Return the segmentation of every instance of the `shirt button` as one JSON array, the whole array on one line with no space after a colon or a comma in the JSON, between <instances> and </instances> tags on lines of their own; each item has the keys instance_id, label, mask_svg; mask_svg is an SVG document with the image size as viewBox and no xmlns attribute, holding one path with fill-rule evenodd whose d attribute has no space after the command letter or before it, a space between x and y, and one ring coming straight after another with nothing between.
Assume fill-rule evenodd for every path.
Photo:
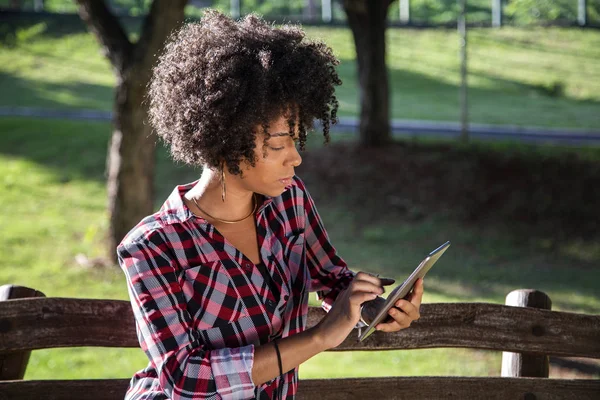
<instances>
[{"instance_id":1,"label":"shirt button","mask_svg":"<svg viewBox=\"0 0 600 400\"><path fill-rule=\"evenodd\" d=\"M285 295L284 298L285 301L287 302L289 298L289 296L287 295Z\"/></svg>"},{"instance_id":2,"label":"shirt button","mask_svg":"<svg viewBox=\"0 0 600 400\"><path fill-rule=\"evenodd\" d=\"M274 307L275 305L274 300L273 302L270 298L269 300L268 298L267 303L270 307Z\"/></svg>"}]
</instances>

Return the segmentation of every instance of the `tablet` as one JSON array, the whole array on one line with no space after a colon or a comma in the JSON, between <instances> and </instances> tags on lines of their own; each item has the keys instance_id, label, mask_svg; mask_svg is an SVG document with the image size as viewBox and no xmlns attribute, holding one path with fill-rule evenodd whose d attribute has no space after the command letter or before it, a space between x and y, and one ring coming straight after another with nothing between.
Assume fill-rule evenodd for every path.
<instances>
[{"instance_id":1,"label":"tablet","mask_svg":"<svg viewBox=\"0 0 600 400\"><path fill-rule=\"evenodd\" d=\"M450 242L448 241L430 253L403 283L395 288L388 297L382 308L377 314L373 320L359 337L359 341L362 341L372 334L375 330L376 325L385 320L388 316L389 309L399 300L407 296L412 289L417 279L424 277L429 270L447 249L450 245Z\"/></svg>"}]
</instances>

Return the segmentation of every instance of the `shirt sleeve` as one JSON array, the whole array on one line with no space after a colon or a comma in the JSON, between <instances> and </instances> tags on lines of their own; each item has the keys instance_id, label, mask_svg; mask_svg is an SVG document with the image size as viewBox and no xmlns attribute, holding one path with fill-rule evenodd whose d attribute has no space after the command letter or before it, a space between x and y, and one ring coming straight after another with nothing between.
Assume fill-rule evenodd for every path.
<instances>
[{"instance_id":1,"label":"shirt sleeve","mask_svg":"<svg viewBox=\"0 0 600 400\"><path fill-rule=\"evenodd\" d=\"M349 270L343 259L338 256L336 250L330 242L328 235L312 198L306 189L302 181L297 178L297 183L304 195L305 223L305 235L306 259L311 278L311 291L316 291L318 299L322 301L322 306L325 311L329 311L338 294L349 286L355 275L353 271Z\"/></svg>"},{"instance_id":2,"label":"shirt sleeve","mask_svg":"<svg viewBox=\"0 0 600 400\"><path fill-rule=\"evenodd\" d=\"M136 323L140 345L155 369L162 389L171 400L187 399L254 398L254 385L251 375L254 358L254 346L210 350L205 347L199 334L193 327L181 286L178 282L175 268L166 245L160 233L152 233L149 237L139 242L121 244L117 250L119 263L127 278L128 289Z\"/></svg>"}]
</instances>

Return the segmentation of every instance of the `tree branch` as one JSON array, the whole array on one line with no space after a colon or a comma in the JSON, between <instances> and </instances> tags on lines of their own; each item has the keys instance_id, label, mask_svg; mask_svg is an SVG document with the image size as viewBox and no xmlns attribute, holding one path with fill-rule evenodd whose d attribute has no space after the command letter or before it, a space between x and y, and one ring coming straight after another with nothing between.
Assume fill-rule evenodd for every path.
<instances>
[{"instance_id":1,"label":"tree branch","mask_svg":"<svg viewBox=\"0 0 600 400\"><path fill-rule=\"evenodd\" d=\"M104 0L75 0L79 6L79 15L98 39L104 48L106 56L116 70L122 73L127 67L133 46L129 40L125 31L116 17L108 8Z\"/></svg>"}]
</instances>

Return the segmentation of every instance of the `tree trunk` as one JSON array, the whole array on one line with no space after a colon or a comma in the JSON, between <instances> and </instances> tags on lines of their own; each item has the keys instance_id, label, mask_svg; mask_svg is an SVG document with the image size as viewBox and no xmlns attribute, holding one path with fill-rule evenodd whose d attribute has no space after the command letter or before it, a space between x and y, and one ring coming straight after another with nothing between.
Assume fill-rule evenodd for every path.
<instances>
[{"instance_id":1,"label":"tree trunk","mask_svg":"<svg viewBox=\"0 0 600 400\"><path fill-rule=\"evenodd\" d=\"M23 5L23 1L21 0L11 0L9 4L9 8L13 10L22 10Z\"/></svg>"},{"instance_id":2,"label":"tree trunk","mask_svg":"<svg viewBox=\"0 0 600 400\"><path fill-rule=\"evenodd\" d=\"M161 52L165 41L170 33L184 21L184 10L187 0L155 0L145 20L137 43L131 43L117 18L112 14L104 1L88 0L78 0L80 17L85 21L101 43L115 71L117 78L113 111L113 132L110 142L107 160L107 175L108 209L110 217L108 245L109 259L116 260L115 248L127 233L132 228L145 216L153 212L153 183L155 159L155 138L148 122L147 109L143 102L156 58Z\"/></svg>"},{"instance_id":3,"label":"tree trunk","mask_svg":"<svg viewBox=\"0 0 600 400\"><path fill-rule=\"evenodd\" d=\"M113 260L116 247L125 235L144 217L152 213L153 209L154 188L153 183L155 160L155 138L147 121L147 109L142 104L145 93L144 89L148 83L135 77L135 73L143 68L139 67L133 69L128 76L121 79L116 89L113 111L113 130L107 157L107 177L108 209L110 217L108 251Z\"/></svg>"},{"instance_id":4,"label":"tree trunk","mask_svg":"<svg viewBox=\"0 0 600 400\"><path fill-rule=\"evenodd\" d=\"M388 77L385 61L385 33L387 22L387 12L391 2L387 0L364 1L354 0L345 0L343 4L354 39L357 54L360 101L360 145L367 147L383 146L391 141L389 117L389 106Z\"/></svg>"}]
</instances>

